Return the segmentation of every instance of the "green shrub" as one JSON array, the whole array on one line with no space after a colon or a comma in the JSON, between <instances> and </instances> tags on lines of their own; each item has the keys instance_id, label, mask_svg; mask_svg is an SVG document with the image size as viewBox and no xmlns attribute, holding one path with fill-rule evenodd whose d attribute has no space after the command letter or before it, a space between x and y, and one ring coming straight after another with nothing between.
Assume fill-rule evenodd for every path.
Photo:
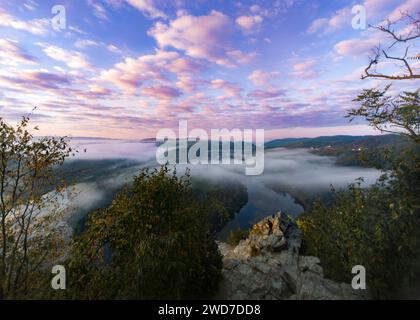
<instances>
[{"instance_id":1,"label":"green shrub","mask_svg":"<svg viewBox=\"0 0 420 320\"><path fill-rule=\"evenodd\" d=\"M363 265L366 269L368 288L374 297L384 298L399 297L400 293L416 285L420 277L418 266L420 254L420 205L418 199L420 192L420 186L418 182L420 177L420 156L417 145L412 150L407 150L393 165L393 169L388 176L384 175L377 183L369 188L364 189L357 183L349 186L347 191L334 192L335 200L333 205L327 206L318 202L297 221L304 234L306 254L318 256L322 262L326 276L335 280L350 282L353 276L351 272L352 267L356 265Z\"/></svg>"},{"instance_id":2,"label":"green shrub","mask_svg":"<svg viewBox=\"0 0 420 320\"><path fill-rule=\"evenodd\" d=\"M222 260L209 226L207 213L208 203L198 201L193 195L190 186L190 178L188 172L179 178L164 165L160 170L143 171L134 179L133 186L116 196L109 208L94 212L89 219L87 231L75 242L71 259L69 277L73 296L78 298L163 299L199 298L211 295L217 288L221 272Z\"/></svg>"}]
</instances>

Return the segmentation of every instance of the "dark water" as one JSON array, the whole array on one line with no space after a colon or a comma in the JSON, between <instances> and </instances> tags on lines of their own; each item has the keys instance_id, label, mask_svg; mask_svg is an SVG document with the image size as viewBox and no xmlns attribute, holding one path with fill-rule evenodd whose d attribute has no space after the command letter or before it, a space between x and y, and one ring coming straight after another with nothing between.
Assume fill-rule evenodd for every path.
<instances>
[{"instance_id":1,"label":"dark water","mask_svg":"<svg viewBox=\"0 0 420 320\"><path fill-rule=\"evenodd\" d=\"M295 217L303 211L303 207L295 201L293 197L287 193L278 193L266 187L261 182L247 185L248 193L248 203L236 214L235 218L226 225L223 230L219 233L218 238L225 241L231 230L238 229L249 229L254 224L270 214L274 214L280 211L284 212L293 217Z\"/></svg>"}]
</instances>

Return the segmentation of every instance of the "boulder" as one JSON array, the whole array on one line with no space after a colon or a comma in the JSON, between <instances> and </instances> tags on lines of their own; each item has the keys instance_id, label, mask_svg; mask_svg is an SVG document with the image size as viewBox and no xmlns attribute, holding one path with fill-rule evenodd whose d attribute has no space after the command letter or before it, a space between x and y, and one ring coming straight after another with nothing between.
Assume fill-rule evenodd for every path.
<instances>
[{"instance_id":1,"label":"boulder","mask_svg":"<svg viewBox=\"0 0 420 320\"><path fill-rule=\"evenodd\" d=\"M366 294L359 290L355 290L348 284L341 284L325 278L319 258L310 256L303 256L299 254L302 242L302 234L295 222L289 217L282 213L278 213L264 219L252 227L247 239L240 241L238 245L234 247L222 242L218 242L219 249L223 257L223 279L220 291L216 298L223 299L238 299L242 300L253 299L361 299L366 298Z\"/></svg>"}]
</instances>

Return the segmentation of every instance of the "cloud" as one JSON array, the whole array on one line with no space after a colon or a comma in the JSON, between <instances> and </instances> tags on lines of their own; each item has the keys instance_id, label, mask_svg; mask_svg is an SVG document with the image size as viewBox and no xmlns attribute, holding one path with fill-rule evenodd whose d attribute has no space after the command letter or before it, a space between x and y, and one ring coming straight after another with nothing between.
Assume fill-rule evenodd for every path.
<instances>
[{"instance_id":1,"label":"cloud","mask_svg":"<svg viewBox=\"0 0 420 320\"><path fill-rule=\"evenodd\" d=\"M169 64L169 65L167 69L173 73L177 74L196 73L197 73L203 70L203 66L197 62L191 59L187 58L179 58L174 60Z\"/></svg>"},{"instance_id":2,"label":"cloud","mask_svg":"<svg viewBox=\"0 0 420 320\"><path fill-rule=\"evenodd\" d=\"M250 8L250 11L253 13L257 13L261 11L261 7L260 6L255 4L256 5L252 5Z\"/></svg>"},{"instance_id":3,"label":"cloud","mask_svg":"<svg viewBox=\"0 0 420 320\"><path fill-rule=\"evenodd\" d=\"M370 24L376 24L379 20L383 20L387 15L390 11L403 2L402 0L364 0L363 5L366 10L367 19ZM416 1L412 1L413 3ZM414 12L415 10L411 11Z\"/></svg>"},{"instance_id":4,"label":"cloud","mask_svg":"<svg viewBox=\"0 0 420 320\"><path fill-rule=\"evenodd\" d=\"M337 31L346 27L351 27L352 21L354 15L352 12L352 6L348 6L338 10L332 15L326 18L325 17L316 19L312 22L307 30L308 35L318 33L321 35L327 35ZM376 19L383 19L389 7L399 0L364 0L361 4L365 9L368 22L374 24ZM399 17L401 10L404 11L414 12L417 7L418 9L418 1L414 0L407 0L406 2L393 11L393 12L390 16L391 20L394 18Z\"/></svg>"},{"instance_id":5,"label":"cloud","mask_svg":"<svg viewBox=\"0 0 420 320\"><path fill-rule=\"evenodd\" d=\"M176 86L185 92L192 93L196 88L199 81L198 81L190 76L186 75L181 75L176 83Z\"/></svg>"},{"instance_id":6,"label":"cloud","mask_svg":"<svg viewBox=\"0 0 420 320\"><path fill-rule=\"evenodd\" d=\"M88 94L92 95L96 98L97 98L109 95L111 94L111 90L110 90L107 88L99 86L95 84L90 84L89 87Z\"/></svg>"},{"instance_id":7,"label":"cloud","mask_svg":"<svg viewBox=\"0 0 420 320\"><path fill-rule=\"evenodd\" d=\"M0 83L7 86L24 89L30 92L34 90L59 89L63 85L67 85L71 83L67 75L58 74L46 71L29 71L21 71L17 74L12 74L14 75L0 73Z\"/></svg>"},{"instance_id":8,"label":"cloud","mask_svg":"<svg viewBox=\"0 0 420 320\"><path fill-rule=\"evenodd\" d=\"M273 28L281 28L284 21L276 20L269 14L274 2L260 2L256 5L243 3L242 6L229 4L224 13L208 9L221 7L213 4L202 6L179 0L176 4L168 4L163 0L135 2L140 6L134 7L125 0L93 0L106 9L109 20L116 29L124 27L124 19L138 18L137 29L143 45L139 47L128 33L117 39L100 32L106 26L100 22L99 28L82 31L70 25L61 37L54 37L33 49L38 37L20 31L2 27L6 22L0 21L0 28L10 37L15 37L19 42L8 39L0 40L0 63L13 62L20 68L4 67L0 72L1 87L5 88L0 99L2 105L12 96L26 104L47 105L47 113L58 119L55 131L64 133L80 131L96 132L110 136L142 134L142 130L155 120L165 124L183 117L194 120L198 125L206 123L231 126L268 127L299 125L330 125L340 121L347 106L363 85L351 80L337 84L338 79L343 80L346 73L358 67L360 61L342 57L368 53L359 47L367 41L366 50L376 44L371 34L378 40L377 32L352 31L349 26L342 34L331 35L331 41L317 39L309 45L317 49L306 54L288 47L284 55L276 57L272 54L278 45L270 35L270 31L261 28L261 34L246 37L247 34L273 22ZM326 7L319 8L324 14L310 32L324 32L329 28L346 28L346 11L331 11ZM14 20L28 23L33 21L22 17L33 17L38 11L30 12L20 5ZM95 129L91 129L91 123L96 123L104 113L114 116ZM303 21L308 18L307 11L297 10L293 12ZM92 8L82 3L80 8L88 9L88 15L95 20ZM91 49L105 58L100 61L89 55ZM149 14L151 3L157 11L164 10L166 14ZM344 60L346 68L328 68L327 63L339 65ZM381 4L379 0L364 0L376 8ZM146 15L156 20L146 22L140 11ZM245 64L249 66L237 70L220 67L239 67ZM272 67L275 59L274 65L284 65L284 70ZM397 5L389 10L388 5L383 6L390 14ZM38 70L20 70L27 66ZM106 113L100 109L113 106ZM323 75L315 81L302 81L315 78ZM149 39L143 30L149 30ZM348 31L355 36L346 37ZM412 3L402 0L399 4ZM114 8L120 11L113 15ZM85 119L81 123L75 119ZM133 55L129 52L140 52Z\"/></svg>"},{"instance_id":9,"label":"cloud","mask_svg":"<svg viewBox=\"0 0 420 320\"><path fill-rule=\"evenodd\" d=\"M314 59L307 59L307 60L297 63L296 62L293 66L292 76L303 79L308 79L315 78L319 76L319 72L316 68L316 63Z\"/></svg>"},{"instance_id":10,"label":"cloud","mask_svg":"<svg viewBox=\"0 0 420 320\"><path fill-rule=\"evenodd\" d=\"M110 45L106 45L108 46L106 47L108 51L109 51L116 54L121 54L122 52L119 48L112 44L108 44Z\"/></svg>"},{"instance_id":11,"label":"cloud","mask_svg":"<svg viewBox=\"0 0 420 320\"><path fill-rule=\"evenodd\" d=\"M153 98L157 100L171 100L176 98L182 95L182 94L178 89L168 86L163 85L159 85L157 86L153 86L147 87L142 89L142 93L147 96Z\"/></svg>"},{"instance_id":12,"label":"cloud","mask_svg":"<svg viewBox=\"0 0 420 320\"><path fill-rule=\"evenodd\" d=\"M316 33L328 25L328 19L324 18L318 18L312 22L307 31L308 34L312 34Z\"/></svg>"},{"instance_id":13,"label":"cloud","mask_svg":"<svg viewBox=\"0 0 420 320\"><path fill-rule=\"evenodd\" d=\"M100 47L105 48L110 52L116 54L121 54L124 52L116 46L112 44L107 44L101 41L97 41L90 39L77 39L74 44L75 47L79 49L85 49L91 47Z\"/></svg>"},{"instance_id":14,"label":"cloud","mask_svg":"<svg viewBox=\"0 0 420 320\"><path fill-rule=\"evenodd\" d=\"M93 10L93 12L94 16L101 20L105 21L109 20L106 10L100 3L96 2L93 0L88 0L88 4Z\"/></svg>"},{"instance_id":15,"label":"cloud","mask_svg":"<svg viewBox=\"0 0 420 320\"><path fill-rule=\"evenodd\" d=\"M227 55L234 63L235 61L238 63L242 65L244 65L249 63L258 55L255 52L245 53L239 50L229 50L228 52L227 50ZM229 62L227 65L228 66L233 66L235 65L231 63L233 62Z\"/></svg>"},{"instance_id":16,"label":"cloud","mask_svg":"<svg viewBox=\"0 0 420 320\"><path fill-rule=\"evenodd\" d=\"M280 74L277 72L265 72L261 70L254 70L248 77L249 80L255 85L260 86L264 86L268 84L270 80L271 80L277 77Z\"/></svg>"},{"instance_id":17,"label":"cloud","mask_svg":"<svg viewBox=\"0 0 420 320\"><path fill-rule=\"evenodd\" d=\"M30 11L33 11L37 9L38 5L34 0L30 0L26 1L23 5L25 8L26 9Z\"/></svg>"},{"instance_id":18,"label":"cloud","mask_svg":"<svg viewBox=\"0 0 420 320\"><path fill-rule=\"evenodd\" d=\"M420 6L418 1L416 0L407 0L392 11L388 18L389 19L394 22L401 18L401 14L404 13L414 14L420 11Z\"/></svg>"},{"instance_id":19,"label":"cloud","mask_svg":"<svg viewBox=\"0 0 420 320\"><path fill-rule=\"evenodd\" d=\"M298 72L303 71L307 71L305 70L309 69L313 68L316 64L315 60L313 59L308 59L308 60L294 64L293 66L293 70Z\"/></svg>"},{"instance_id":20,"label":"cloud","mask_svg":"<svg viewBox=\"0 0 420 320\"><path fill-rule=\"evenodd\" d=\"M8 39L0 39L0 63L10 65L17 65L20 63L33 63L37 60L35 57L29 54L21 47L17 41Z\"/></svg>"},{"instance_id":21,"label":"cloud","mask_svg":"<svg viewBox=\"0 0 420 320\"><path fill-rule=\"evenodd\" d=\"M259 15L253 15L249 16L239 16L236 20L237 25L241 28L244 33L249 34L258 32L261 25L263 21L263 17Z\"/></svg>"},{"instance_id":22,"label":"cloud","mask_svg":"<svg viewBox=\"0 0 420 320\"><path fill-rule=\"evenodd\" d=\"M160 10L156 8L155 1L153 0L127 0L128 3L146 15L152 18L166 18L167 16Z\"/></svg>"},{"instance_id":23,"label":"cloud","mask_svg":"<svg viewBox=\"0 0 420 320\"><path fill-rule=\"evenodd\" d=\"M378 44L378 40L374 39L350 39L338 42L334 47L335 51L341 55L346 56L353 56L357 57L362 56L368 56L373 47Z\"/></svg>"},{"instance_id":24,"label":"cloud","mask_svg":"<svg viewBox=\"0 0 420 320\"><path fill-rule=\"evenodd\" d=\"M137 58L127 58L122 62L116 64L110 69L102 71L99 77L99 80L113 83L113 84L129 93L134 94L136 89L145 81L151 81L158 80L162 81L166 79L165 73L174 66L170 64L179 57L178 53L172 51L156 50L155 54L144 55ZM179 65L175 67L180 68Z\"/></svg>"},{"instance_id":25,"label":"cloud","mask_svg":"<svg viewBox=\"0 0 420 320\"><path fill-rule=\"evenodd\" d=\"M100 45L99 43L93 40L89 39L78 39L74 44L75 47L81 49L83 49L87 47L95 47Z\"/></svg>"},{"instance_id":26,"label":"cloud","mask_svg":"<svg viewBox=\"0 0 420 320\"><path fill-rule=\"evenodd\" d=\"M329 28L330 28L329 32L342 28L345 26L351 26L351 22L353 17L351 8L344 8L339 10L329 19L328 24Z\"/></svg>"},{"instance_id":27,"label":"cloud","mask_svg":"<svg viewBox=\"0 0 420 320\"><path fill-rule=\"evenodd\" d=\"M194 58L205 59L220 65L233 66L239 59L239 63L247 63L252 58L251 55L242 53L241 51L232 49L230 39L233 29L233 25L229 17L222 13L217 11L212 11L209 15L199 16L193 16L184 14L171 21L167 24L162 22L157 22L151 30L147 34L155 38L160 48L172 47L181 50L185 51L187 55Z\"/></svg>"},{"instance_id":28,"label":"cloud","mask_svg":"<svg viewBox=\"0 0 420 320\"><path fill-rule=\"evenodd\" d=\"M90 69L91 65L83 54L79 52L75 51L67 50L56 46L45 44L40 44L43 48L43 52L48 56L53 59L65 63L69 68L76 69Z\"/></svg>"},{"instance_id":29,"label":"cloud","mask_svg":"<svg viewBox=\"0 0 420 320\"><path fill-rule=\"evenodd\" d=\"M136 88L140 85L142 80L145 80L145 77L142 75L137 75L131 72L129 73L124 73L122 69L118 65L117 67L101 72L99 79L106 82L110 82L116 86L124 90L128 93L135 93ZM125 64L129 65L132 63L133 59L127 59Z\"/></svg>"},{"instance_id":30,"label":"cloud","mask_svg":"<svg viewBox=\"0 0 420 320\"><path fill-rule=\"evenodd\" d=\"M256 4L249 6L249 13L255 15L259 15L263 17L269 18L273 18L286 14L293 5L300 0L278 0L272 1L259 1L260 5ZM244 7L245 5L238 2L238 7ZM257 0L253 2L258 2Z\"/></svg>"},{"instance_id":31,"label":"cloud","mask_svg":"<svg viewBox=\"0 0 420 320\"><path fill-rule=\"evenodd\" d=\"M15 29L24 31L32 33L36 35L44 35L50 32L50 20L48 19L21 20L7 13L4 9L0 8L0 26L9 27Z\"/></svg>"},{"instance_id":32,"label":"cloud","mask_svg":"<svg viewBox=\"0 0 420 320\"><path fill-rule=\"evenodd\" d=\"M274 88L267 88L269 89L261 90L259 89L251 91L252 92L248 93L248 97L260 100L275 98L285 95L285 91L283 90L278 89Z\"/></svg>"},{"instance_id":33,"label":"cloud","mask_svg":"<svg viewBox=\"0 0 420 320\"><path fill-rule=\"evenodd\" d=\"M223 80L224 79L215 79L211 81L211 87L214 89L222 90L224 91L224 95L219 97L217 98L221 100L225 99L240 98L240 96L241 88L237 84Z\"/></svg>"},{"instance_id":34,"label":"cloud","mask_svg":"<svg viewBox=\"0 0 420 320\"><path fill-rule=\"evenodd\" d=\"M352 12L350 7L346 7L336 11L331 17L327 18L319 18L313 21L309 27L307 31L308 34L320 33L324 35L326 34L330 34L346 26L351 26L352 17Z\"/></svg>"}]
</instances>

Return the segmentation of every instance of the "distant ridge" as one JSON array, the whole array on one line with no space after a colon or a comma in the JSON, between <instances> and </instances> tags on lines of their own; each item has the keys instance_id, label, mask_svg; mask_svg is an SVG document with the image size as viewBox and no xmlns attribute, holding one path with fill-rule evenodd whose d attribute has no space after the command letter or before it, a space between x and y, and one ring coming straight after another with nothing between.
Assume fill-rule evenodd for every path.
<instances>
[{"instance_id":1,"label":"distant ridge","mask_svg":"<svg viewBox=\"0 0 420 320\"><path fill-rule=\"evenodd\" d=\"M75 136L69 136L70 139L85 140L125 140L123 139L108 138L102 137L91 137Z\"/></svg>"},{"instance_id":2,"label":"distant ridge","mask_svg":"<svg viewBox=\"0 0 420 320\"><path fill-rule=\"evenodd\" d=\"M402 139L399 135L393 134L388 134L384 135L372 135L356 136L344 135L326 136L322 136L314 138L293 138L275 139L265 143L265 148L268 149L282 147L295 148L299 147L306 148L314 147L314 148L327 146L328 145L334 146L341 145L345 145L363 142L364 143L382 145L401 141Z\"/></svg>"},{"instance_id":3,"label":"distant ridge","mask_svg":"<svg viewBox=\"0 0 420 320\"><path fill-rule=\"evenodd\" d=\"M145 139L141 139L140 142L147 143L156 143L156 138L143 138Z\"/></svg>"}]
</instances>

